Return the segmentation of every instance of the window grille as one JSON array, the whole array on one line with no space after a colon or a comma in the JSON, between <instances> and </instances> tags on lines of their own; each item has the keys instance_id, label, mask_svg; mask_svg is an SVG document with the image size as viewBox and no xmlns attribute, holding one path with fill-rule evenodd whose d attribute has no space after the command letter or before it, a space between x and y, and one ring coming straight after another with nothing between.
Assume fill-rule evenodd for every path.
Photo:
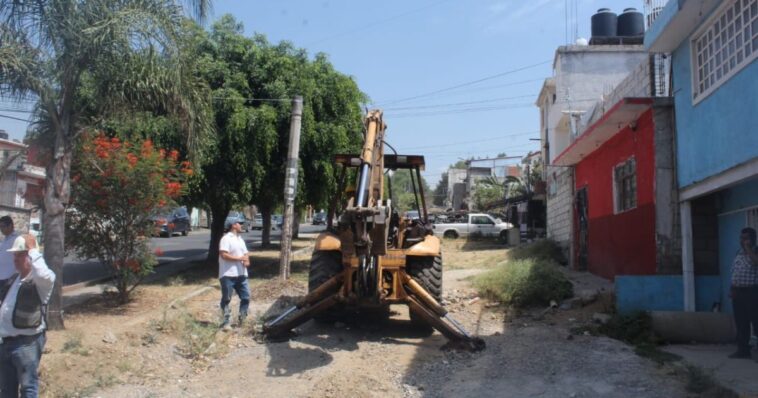
<instances>
[{"instance_id":1,"label":"window grille","mask_svg":"<svg viewBox=\"0 0 758 398\"><path fill-rule=\"evenodd\" d=\"M691 42L693 70L693 101L697 102L709 94L758 56L758 0L729 0L709 20Z\"/></svg>"},{"instance_id":2,"label":"window grille","mask_svg":"<svg viewBox=\"0 0 758 398\"><path fill-rule=\"evenodd\" d=\"M630 159L618 165L614 169L615 209L617 213L623 212L635 208L637 203L637 199L636 190L637 186L636 179L636 162L634 158Z\"/></svg>"}]
</instances>

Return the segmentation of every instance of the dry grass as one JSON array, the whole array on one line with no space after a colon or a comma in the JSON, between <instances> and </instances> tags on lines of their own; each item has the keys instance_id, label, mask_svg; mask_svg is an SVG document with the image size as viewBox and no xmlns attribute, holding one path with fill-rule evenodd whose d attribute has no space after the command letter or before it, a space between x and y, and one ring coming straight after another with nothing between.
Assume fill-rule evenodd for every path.
<instances>
[{"instance_id":1,"label":"dry grass","mask_svg":"<svg viewBox=\"0 0 758 398\"><path fill-rule=\"evenodd\" d=\"M503 261L507 258L508 248L501 244L493 240L442 239L442 247L444 266L445 270L464 269L488 269Z\"/></svg>"}]
</instances>

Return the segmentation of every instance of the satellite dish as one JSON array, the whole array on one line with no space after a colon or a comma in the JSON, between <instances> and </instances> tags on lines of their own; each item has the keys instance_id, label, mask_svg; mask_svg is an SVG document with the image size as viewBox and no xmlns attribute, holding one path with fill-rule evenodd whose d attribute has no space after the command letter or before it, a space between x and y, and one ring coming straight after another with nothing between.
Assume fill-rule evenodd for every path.
<instances>
[{"instance_id":1,"label":"satellite dish","mask_svg":"<svg viewBox=\"0 0 758 398\"><path fill-rule=\"evenodd\" d=\"M576 39L575 44L579 46L587 46L588 44L588 40L584 38L580 37L581 38Z\"/></svg>"}]
</instances>

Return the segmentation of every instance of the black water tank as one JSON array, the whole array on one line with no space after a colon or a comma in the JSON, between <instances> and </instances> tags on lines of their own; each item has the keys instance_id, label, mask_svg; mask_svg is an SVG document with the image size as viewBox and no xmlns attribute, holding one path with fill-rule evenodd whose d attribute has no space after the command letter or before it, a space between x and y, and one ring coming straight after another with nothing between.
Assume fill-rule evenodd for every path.
<instances>
[{"instance_id":1,"label":"black water tank","mask_svg":"<svg viewBox=\"0 0 758 398\"><path fill-rule=\"evenodd\" d=\"M626 8L620 16L618 16L617 29L617 35L626 37L633 36L644 36L644 17L642 13L633 8Z\"/></svg>"},{"instance_id":2,"label":"black water tank","mask_svg":"<svg viewBox=\"0 0 758 398\"><path fill-rule=\"evenodd\" d=\"M592 37L611 37L616 36L617 28L617 15L607 8L601 8L591 18L591 33Z\"/></svg>"}]
</instances>

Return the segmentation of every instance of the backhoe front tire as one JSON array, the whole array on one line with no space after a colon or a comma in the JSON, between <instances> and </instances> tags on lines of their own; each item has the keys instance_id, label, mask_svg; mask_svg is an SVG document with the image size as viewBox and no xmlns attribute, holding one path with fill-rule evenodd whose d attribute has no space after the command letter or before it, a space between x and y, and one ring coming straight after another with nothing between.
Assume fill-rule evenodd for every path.
<instances>
[{"instance_id":1,"label":"backhoe front tire","mask_svg":"<svg viewBox=\"0 0 758 398\"><path fill-rule=\"evenodd\" d=\"M443 266L441 255L439 256L416 257L415 256L407 257L406 272L417 282L439 303L442 299ZM412 324L421 332L425 335L432 335L434 328L426 322L412 311L410 311L410 319Z\"/></svg>"},{"instance_id":2,"label":"backhoe front tire","mask_svg":"<svg viewBox=\"0 0 758 398\"><path fill-rule=\"evenodd\" d=\"M308 291L309 293L313 291L331 278L343 271L342 260L342 255L340 251L313 251L309 272ZM314 319L320 322L334 322L340 319L343 311L339 307L339 303L329 309L314 317Z\"/></svg>"}]
</instances>

